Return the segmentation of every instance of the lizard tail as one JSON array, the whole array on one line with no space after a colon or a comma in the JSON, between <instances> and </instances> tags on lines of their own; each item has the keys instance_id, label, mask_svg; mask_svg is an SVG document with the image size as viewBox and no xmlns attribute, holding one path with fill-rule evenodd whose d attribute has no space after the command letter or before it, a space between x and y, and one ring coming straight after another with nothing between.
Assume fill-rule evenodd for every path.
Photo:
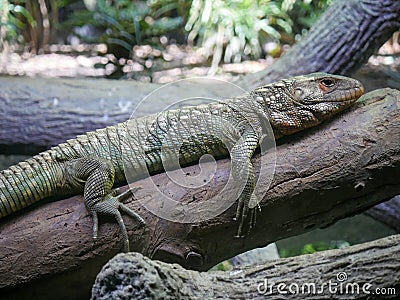
<instances>
[{"instance_id":1,"label":"lizard tail","mask_svg":"<svg viewBox=\"0 0 400 300\"><path fill-rule=\"evenodd\" d=\"M42 153L0 172L0 219L22 209L44 198L55 195L57 189L56 182L61 177L59 169L54 161L50 157L49 152L44 152Z\"/></svg>"}]
</instances>

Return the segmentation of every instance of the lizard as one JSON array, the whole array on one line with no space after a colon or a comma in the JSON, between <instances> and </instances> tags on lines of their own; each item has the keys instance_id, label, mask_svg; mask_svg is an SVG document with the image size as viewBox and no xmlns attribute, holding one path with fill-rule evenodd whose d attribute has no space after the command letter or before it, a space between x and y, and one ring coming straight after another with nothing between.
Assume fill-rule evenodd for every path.
<instances>
[{"instance_id":1,"label":"lizard","mask_svg":"<svg viewBox=\"0 0 400 300\"><path fill-rule=\"evenodd\" d=\"M255 225L255 218L257 211L257 200L254 195L255 177L251 159L265 132L265 123L270 122L275 139L315 126L352 105L364 92L363 85L357 80L342 76L323 73L313 73L281 80L258 88L246 94L203 105L183 107L175 110L170 110L117 124L78 136L6 169L0 172L0 218L3 218L32 204L49 197L83 194L86 208L93 220L93 238L97 239L98 229L98 214L113 216L118 223L123 237L124 251L129 251L129 239L121 212L133 218L141 226L146 224L138 214L122 202L131 195L129 190L119 195L113 186L126 180L124 171L127 161L135 179L144 175L143 168L147 168L150 175L164 170L161 155L164 140L169 130L175 131L168 143L172 145L180 143L179 161L182 166L196 163L203 154L210 154L216 157L231 156L233 179L244 181L244 188L236 198L237 202L236 219L239 223L237 237L246 236ZM213 118L232 126L216 129L228 131L221 135L232 141L226 144L217 136L208 123ZM126 137L133 133L134 135L127 144ZM183 139L187 144L180 144Z\"/></svg>"}]
</instances>

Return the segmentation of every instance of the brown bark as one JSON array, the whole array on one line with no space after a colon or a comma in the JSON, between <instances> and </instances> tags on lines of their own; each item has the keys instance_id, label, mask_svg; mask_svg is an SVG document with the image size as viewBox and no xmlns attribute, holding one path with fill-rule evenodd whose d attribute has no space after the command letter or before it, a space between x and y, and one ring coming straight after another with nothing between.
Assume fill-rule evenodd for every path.
<instances>
[{"instance_id":1,"label":"brown bark","mask_svg":"<svg viewBox=\"0 0 400 300\"><path fill-rule=\"evenodd\" d=\"M386 299L398 297L400 285L400 234L367 243L350 247L345 249L326 251L284 259L280 259L265 263L246 267L238 267L231 271L201 272L193 271L161 262L152 260L137 253L121 254L109 261L98 275L92 290L92 299L112 299L117 295L122 299L255 299L337 299L375 299L377 293L384 295ZM139 286L137 282L144 283Z\"/></svg>"},{"instance_id":2,"label":"brown bark","mask_svg":"<svg viewBox=\"0 0 400 300\"><path fill-rule=\"evenodd\" d=\"M50 147L88 131L114 124L128 119L135 104L147 94L157 88L159 85L105 80L30 79L10 78L1 78L0 86L0 145L12 145L6 148L0 146L0 151L15 151L15 144L37 146L24 152L36 153L37 147ZM396 0L373 1L367 0L341 0L335 2L299 43L267 70L246 76L236 83L244 89L249 89L272 82L280 78L318 71L342 74L348 74L362 65L400 26L400 2ZM172 98L182 96L178 89L175 94L167 95ZM154 109L158 108L158 103L154 103Z\"/></svg>"},{"instance_id":3,"label":"brown bark","mask_svg":"<svg viewBox=\"0 0 400 300\"><path fill-rule=\"evenodd\" d=\"M270 187L261 184L258 191L263 197L256 227L248 237L243 239L234 238L238 224L233 219L236 209L236 204L220 215L208 221L192 224L180 224L160 219L142 207L139 201L131 201L127 204L139 213L148 222L144 229L135 227L133 221L124 216L129 233L133 250L153 258L169 262L176 262L185 267L201 270L205 270L223 260L245 251L283 238L300 234L313 229L328 226L338 220L361 212L385 199L400 193L400 91L385 89L366 94L362 101L346 112L321 126L282 140L276 151L277 159L273 182ZM122 249L121 236L117 225L111 221L100 226L99 237L95 243L92 239L92 221L81 200L81 195L72 198L46 204L2 221L0 225L0 292L4 295L15 295L26 290L31 294L35 291L44 292L57 291L74 292L73 285L89 287L102 264ZM219 191L226 184L230 167L229 160L220 160L212 181L199 189L191 190L178 189L164 173L151 177L164 193L173 196L175 200L185 203L192 202L202 203L205 210L209 209L208 198ZM150 199L155 193L148 190L148 182L139 181L134 184L140 189L135 192L136 199ZM199 171L197 165L183 169L184 173L195 175ZM254 163L258 171L262 162L260 155L256 155ZM264 164L273 160L268 152L263 158ZM28 284L29 289L19 288ZM12 287L17 288L6 293Z\"/></svg>"}]
</instances>

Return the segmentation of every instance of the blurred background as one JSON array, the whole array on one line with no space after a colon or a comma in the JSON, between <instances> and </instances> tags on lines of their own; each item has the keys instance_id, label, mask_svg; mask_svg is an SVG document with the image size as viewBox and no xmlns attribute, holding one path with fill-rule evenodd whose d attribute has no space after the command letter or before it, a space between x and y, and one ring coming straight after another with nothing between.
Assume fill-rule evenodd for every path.
<instances>
[{"instance_id":1,"label":"blurred background","mask_svg":"<svg viewBox=\"0 0 400 300\"><path fill-rule=\"evenodd\" d=\"M284 0L280 1L258 0L145 0L138 1L126 0L0 0L0 76L60 77L130 79L145 82L165 83L185 77L211 75L231 81L243 74L256 72L267 68L305 34L333 0ZM307 234L278 242L280 256L290 256L327 249L344 247L395 233L363 215L343 220L326 230L317 230ZM369 60L369 63L358 72L369 76L369 87L390 86L400 88L400 77L399 73L400 55L399 31ZM20 157L8 157L2 168L20 160ZM362 222L362 232L357 234L349 230ZM376 72L387 75L384 82L381 75L375 76Z\"/></svg>"},{"instance_id":2,"label":"blurred background","mask_svg":"<svg viewBox=\"0 0 400 300\"><path fill-rule=\"evenodd\" d=\"M145 1L117 0L0 0L0 14L1 18L0 35L0 74L54 77L100 77L133 79L148 82L157 82L162 83L192 75L218 74L228 79L241 74L262 70L268 66L306 33L322 12L330 5L333 0L286 0L280 1L258 0L149 0ZM388 55L400 52L397 34L380 52L384 57L374 57L370 63L392 65L396 58Z\"/></svg>"},{"instance_id":3,"label":"blurred background","mask_svg":"<svg viewBox=\"0 0 400 300\"><path fill-rule=\"evenodd\" d=\"M19 75L53 77L97 77L133 79L142 81L163 83L193 75L218 75L226 79L242 74L259 71L269 66L305 34L320 15L334 0L284 0L280 1L260 0L149 0L145 1L117 0L0 0L0 14L1 18L0 35L0 75ZM397 67L399 63L399 57L394 54L400 53L398 32L380 51L378 56L370 58L370 64Z\"/></svg>"}]
</instances>

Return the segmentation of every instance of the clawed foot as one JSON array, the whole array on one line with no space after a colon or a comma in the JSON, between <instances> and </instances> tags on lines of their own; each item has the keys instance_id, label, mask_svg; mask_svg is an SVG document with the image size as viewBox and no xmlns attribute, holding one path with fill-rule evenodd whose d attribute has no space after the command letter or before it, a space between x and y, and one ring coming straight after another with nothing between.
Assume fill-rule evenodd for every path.
<instances>
[{"instance_id":1,"label":"clawed foot","mask_svg":"<svg viewBox=\"0 0 400 300\"><path fill-rule=\"evenodd\" d=\"M242 238L249 234L251 230L255 227L256 221L256 217L257 213L261 211L259 204L258 198L253 194L251 194L250 199L246 202L246 196L242 195L239 197L237 210L235 220L240 221L237 235L234 237L238 238Z\"/></svg>"},{"instance_id":2,"label":"clawed foot","mask_svg":"<svg viewBox=\"0 0 400 300\"><path fill-rule=\"evenodd\" d=\"M124 212L129 216L134 219L139 223L139 226L144 226L145 222L138 214L124 204L122 202L128 198L132 195L131 191L129 190L117 196L118 192L117 190L114 190L108 194L103 201L96 203L91 209L94 224L93 227L93 238L97 240L98 228L98 214L102 214L112 216L115 218L119 225L123 236L124 248L124 252L129 252L130 248L129 243L129 239L125 225L120 212Z\"/></svg>"}]
</instances>

